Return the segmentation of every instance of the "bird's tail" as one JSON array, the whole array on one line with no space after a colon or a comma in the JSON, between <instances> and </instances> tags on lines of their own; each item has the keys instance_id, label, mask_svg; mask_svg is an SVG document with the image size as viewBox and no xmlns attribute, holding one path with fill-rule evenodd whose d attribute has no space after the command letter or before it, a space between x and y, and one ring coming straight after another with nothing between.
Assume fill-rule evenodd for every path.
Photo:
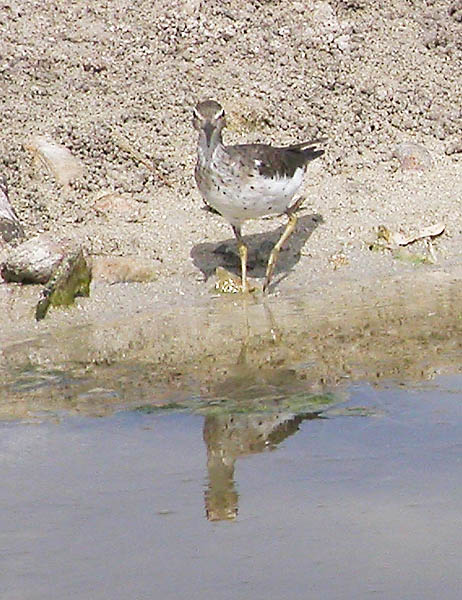
<instances>
[{"instance_id":1,"label":"bird's tail","mask_svg":"<svg viewBox=\"0 0 462 600\"><path fill-rule=\"evenodd\" d=\"M324 146L327 141L327 138L321 138L289 146L287 149L294 152L303 154L307 161L313 160L318 157L325 153Z\"/></svg>"}]
</instances>

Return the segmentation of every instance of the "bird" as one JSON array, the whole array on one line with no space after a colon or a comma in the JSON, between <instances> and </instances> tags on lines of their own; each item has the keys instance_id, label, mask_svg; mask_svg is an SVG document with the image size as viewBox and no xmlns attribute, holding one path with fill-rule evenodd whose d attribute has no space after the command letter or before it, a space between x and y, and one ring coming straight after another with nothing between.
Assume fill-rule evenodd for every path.
<instances>
[{"instance_id":1,"label":"bird","mask_svg":"<svg viewBox=\"0 0 462 600\"><path fill-rule=\"evenodd\" d=\"M296 212L305 198L294 199L301 186L308 163L324 154L325 138L283 147L276 147L265 144L250 144L224 145L222 138L222 132L226 125L225 110L217 100L208 99L198 103L193 112L193 126L198 133L197 160L195 170L195 178L197 186L207 207L219 213L231 226L237 242L241 266L241 288L243 293L250 291L247 279L247 262L248 250L242 234L242 226L247 220L260 218L269 215L287 215L288 221L282 234L269 255L263 287L264 294L268 291L279 253L282 247L294 231L297 221Z\"/></svg>"}]
</instances>

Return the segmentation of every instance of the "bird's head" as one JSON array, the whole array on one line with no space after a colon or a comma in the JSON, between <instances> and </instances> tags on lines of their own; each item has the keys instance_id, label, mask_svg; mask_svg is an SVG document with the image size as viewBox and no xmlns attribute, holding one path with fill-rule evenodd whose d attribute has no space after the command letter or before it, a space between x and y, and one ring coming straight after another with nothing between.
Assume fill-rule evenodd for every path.
<instances>
[{"instance_id":1,"label":"bird's head","mask_svg":"<svg viewBox=\"0 0 462 600\"><path fill-rule=\"evenodd\" d=\"M204 144L209 149L221 141L221 132L226 123L224 109L219 103L213 100L205 100L197 105L193 112L193 122L194 128L200 133L200 142Z\"/></svg>"}]
</instances>

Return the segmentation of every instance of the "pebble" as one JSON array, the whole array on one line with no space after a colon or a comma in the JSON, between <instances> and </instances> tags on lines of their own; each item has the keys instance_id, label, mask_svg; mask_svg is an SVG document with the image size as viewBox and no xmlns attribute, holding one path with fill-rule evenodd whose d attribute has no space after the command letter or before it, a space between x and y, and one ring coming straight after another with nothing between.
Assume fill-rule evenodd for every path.
<instances>
[{"instance_id":1,"label":"pebble","mask_svg":"<svg viewBox=\"0 0 462 600\"><path fill-rule=\"evenodd\" d=\"M405 142L396 146L393 155L400 162L400 166L403 171L425 171L430 170L433 166L433 161L429 152L424 146L411 142Z\"/></svg>"}]
</instances>

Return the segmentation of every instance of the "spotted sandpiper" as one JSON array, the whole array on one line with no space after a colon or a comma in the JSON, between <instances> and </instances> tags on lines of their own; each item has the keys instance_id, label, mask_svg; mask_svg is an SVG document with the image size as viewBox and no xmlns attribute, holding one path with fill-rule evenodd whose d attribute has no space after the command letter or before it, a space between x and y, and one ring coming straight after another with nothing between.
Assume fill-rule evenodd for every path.
<instances>
[{"instance_id":1,"label":"spotted sandpiper","mask_svg":"<svg viewBox=\"0 0 462 600\"><path fill-rule=\"evenodd\" d=\"M213 100L206 100L198 104L194 110L194 127L199 132L198 155L195 172L196 182L206 204L220 214L230 223L237 241L241 264L242 292L248 292L247 273L247 249L241 231L242 225L246 220L259 218L268 215L288 215L288 223L282 235L271 251L267 266L263 292L268 289L281 248L293 232L297 221L296 213L304 198L292 201L301 186L307 165L310 161L322 155L324 151L320 146L325 140L321 139L285 147L275 147L263 144L248 144L225 146L222 141L222 131L226 124L224 110L220 104Z\"/></svg>"}]
</instances>

